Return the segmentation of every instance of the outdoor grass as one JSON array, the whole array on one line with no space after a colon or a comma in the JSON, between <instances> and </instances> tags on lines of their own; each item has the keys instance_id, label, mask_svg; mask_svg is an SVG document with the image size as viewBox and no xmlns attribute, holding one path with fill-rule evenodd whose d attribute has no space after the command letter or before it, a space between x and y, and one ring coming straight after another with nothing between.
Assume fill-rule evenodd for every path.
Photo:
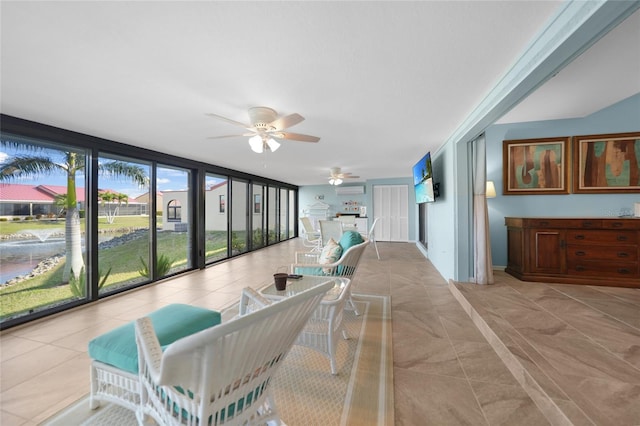
<instances>
[{"instance_id":1,"label":"outdoor grass","mask_svg":"<svg viewBox=\"0 0 640 426\"><path fill-rule=\"evenodd\" d=\"M65 222L65 218L54 219L11 221L0 221L0 236L6 236L14 234L21 234L30 229L37 230L49 230L59 228L64 234ZM99 229L103 231L123 229L128 229L149 228L149 216L119 216L111 225L107 221L103 216L98 219ZM81 218L81 231L85 232L86 221Z\"/></svg>"},{"instance_id":2,"label":"outdoor grass","mask_svg":"<svg viewBox=\"0 0 640 426\"><path fill-rule=\"evenodd\" d=\"M19 283L0 289L0 320L22 315L76 299L67 283L62 284L63 260L50 271ZM100 292L104 293L122 287L146 281L145 277L141 276L139 272L142 268L141 257L148 262L149 248L149 240L143 236L112 248L99 250L99 271L102 277L109 271L109 277ZM189 246L188 233L174 232L157 232L158 254L163 254L173 260L171 274L187 268L187 253ZM227 254L226 231L207 231L206 260L224 258ZM118 217L113 229L148 227L148 218L130 217ZM22 228L15 228L14 233L19 233L25 229L33 229L37 221L20 224ZM100 222L101 231L108 224ZM5 226L9 223L2 223L2 232L5 232ZM64 227L64 221L57 225Z\"/></svg>"}]
</instances>

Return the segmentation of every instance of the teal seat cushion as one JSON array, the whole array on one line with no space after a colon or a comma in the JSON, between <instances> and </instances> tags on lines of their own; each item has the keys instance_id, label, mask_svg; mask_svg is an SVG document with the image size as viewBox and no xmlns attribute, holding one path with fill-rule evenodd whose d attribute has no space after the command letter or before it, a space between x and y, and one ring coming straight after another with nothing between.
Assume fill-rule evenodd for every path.
<instances>
[{"instance_id":1,"label":"teal seat cushion","mask_svg":"<svg viewBox=\"0 0 640 426\"><path fill-rule=\"evenodd\" d=\"M179 339L216 325L221 322L221 316L219 312L184 304L170 304L147 315L151 318L160 345L164 347ZM89 342L88 349L89 356L93 359L113 366L125 371L136 374L138 373L138 358L137 345L135 339L135 331L134 322L130 322L95 338Z\"/></svg>"},{"instance_id":2,"label":"teal seat cushion","mask_svg":"<svg viewBox=\"0 0 640 426\"><path fill-rule=\"evenodd\" d=\"M342 248L343 254L351 247L358 244L364 242L363 238L362 238L361 234L355 231L345 231L340 239L339 244Z\"/></svg>"},{"instance_id":3,"label":"teal seat cushion","mask_svg":"<svg viewBox=\"0 0 640 426\"><path fill-rule=\"evenodd\" d=\"M323 268L317 267L295 267L294 273L296 274L305 275L312 275L316 276L321 275L325 275L323 271Z\"/></svg>"}]
</instances>

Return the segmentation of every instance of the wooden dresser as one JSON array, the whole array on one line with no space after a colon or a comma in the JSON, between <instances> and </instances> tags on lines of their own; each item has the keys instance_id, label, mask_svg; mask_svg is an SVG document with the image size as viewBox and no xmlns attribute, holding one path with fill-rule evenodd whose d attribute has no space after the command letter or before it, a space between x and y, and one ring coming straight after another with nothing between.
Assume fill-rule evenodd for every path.
<instances>
[{"instance_id":1,"label":"wooden dresser","mask_svg":"<svg viewBox=\"0 0 640 426\"><path fill-rule=\"evenodd\" d=\"M506 272L524 281L551 282L640 288L640 218L522 218L506 217L508 258Z\"/></svg>"}]
</instances>

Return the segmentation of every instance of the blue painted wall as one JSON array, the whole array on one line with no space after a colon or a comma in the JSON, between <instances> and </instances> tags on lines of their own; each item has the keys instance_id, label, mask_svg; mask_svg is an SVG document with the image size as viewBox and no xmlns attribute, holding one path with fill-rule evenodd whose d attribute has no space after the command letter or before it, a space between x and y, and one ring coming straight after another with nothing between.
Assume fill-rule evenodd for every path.
<instances>
[{"instance_id":1,"label":"blue painted wall","mask_svg":"<svg viewBox=\"0 0 640 426\"><path fill-rule=\"evenodd\" d=\"M633 209L633 204L640 201L640 194L587 194L502 196L502 142L506 139L524 139L640 131L640 93L604 109L585 118L495 125L489 126L485 132L487 148L487 179L494 181L498 196L488 200L488 204L493 262L494 267L501 268L507 264L505 216L544 216L559 217L616 216L624 209ZM432 152L433 171L436 182L441 182L440 197L427 207L427 221L428 257L434 266L445 279L467 280L472 274L473 251L472 247L469 169L466 143L444 145L438 152ZM322 201L333 206L331 213L335 214L346 200L357 200L368 207L370 218L373 214L372 185L412 184L410 164L405 178L370 180L365 183L365 195L338 196L331 185L305 186L300 188L300 214L306 206L317 201L315 196L322 196ZM418 238L418 212L413 193L409 190L409 239L415 242Z\"/></svg>"},{"instance_id":2,"label":"blue painted wall","mask_svg":"<svg viewBox=\"0 0 640 426\"><path fill-rule=\"evenodd\" d=\"M584 118L495 125L488 127L485 133L487 144L487 179L495 182L497 197L488 200L488 206L491 234L491 244L494 267L503 267L507 265L506 229L504 225L504 217L535 216L565 217L606 217L617 216L622 212L629 209L633 210L633 204L640 201L640 194L579 194L557 195L502 195L502 145L503 140L522 139L630 132L640 131L640 93Z\"/></svg>"},{"instance_id":3,"label":"blue painted wall","mask_svg":"<svg viewBox=\"0 0 640 426\"><path fill-rule=\"evenodd\" d=\"M332 206L329 212L333 217L337 213L344 212L345 202L354 201L367 207L367 212L369 219L369 226L371 226L373 214L373 185L409 185L409 226L408 233L410 242L417 240L417 207L415 203L415 197L413 192L412 165L407 166L407 177L383 179L374 179L364 182L360 182L340 185L343 187L350 186L365 186L365 193L360 195L337 195L335 191L336 187L329 185L317 185L301 186L299 189L299 215L303 217L303 211L308 206L320 201Z\"/></svg>"}]
</instances>

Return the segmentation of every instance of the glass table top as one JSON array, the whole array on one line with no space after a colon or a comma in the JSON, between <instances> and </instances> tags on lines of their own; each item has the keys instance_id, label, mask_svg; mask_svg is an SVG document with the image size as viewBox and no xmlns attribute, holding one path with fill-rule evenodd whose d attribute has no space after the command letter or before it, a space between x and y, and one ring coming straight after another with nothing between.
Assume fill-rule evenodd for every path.
<instances>
[{"instance_id":1,"label":"glass table top","mask_svg":"<svg viewBox=\"0 0 640 426\"><path fill-rule=\"evenodd\" d=\"M296 279L289 278L287 281L286 289L281 291L276 290L274 282L261 290L262 295L273 300L277 300L292 296L301 292L332 280L336 285L325 294L323 301L333 301L338 299L345 287L349 279L340 277L318 276L302 276L302 278Z\"/></svg>"}]
</instances>

